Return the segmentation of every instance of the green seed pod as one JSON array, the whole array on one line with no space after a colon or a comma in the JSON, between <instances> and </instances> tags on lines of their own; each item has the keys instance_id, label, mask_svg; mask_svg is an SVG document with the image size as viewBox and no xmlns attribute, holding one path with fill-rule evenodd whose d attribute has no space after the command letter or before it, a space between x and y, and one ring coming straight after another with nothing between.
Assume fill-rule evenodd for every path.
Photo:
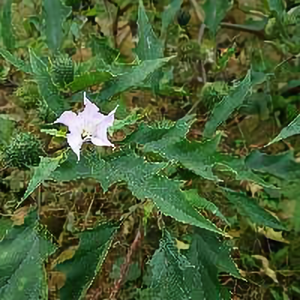
<instances>
[{"instance_id":1,"label":"green seed pod","mask_svg":"<svg viewBox=\"0 0 300 300\"><path fill-rule=\"evenodd\" d=\"M54 57L54 58L52 62L52 68L51 72L52 74L52 78L55 84L62 88L66 85L74 80L74 67L73 63L72 58L67 55L63 54L59 54Z\"/></svg>"},{"instance_id":2,"label":"green seed pod","mask_svg":"<svg viewBox=\"0 0 300 300\"><path fill-rule=\"evenodd\" d=\"M19 105L24 108L26 109L30 109L35 108L37 107L40 96L39 97L39 92L37 84L35 82L25 81L15 92L15 94L18 98L20 101Z\"/></svg>"},{"instance_id":3,"label":"green seed pod","mask_svg":"<svg viewBox=\"0 0 300 300\"><path fill-rule=\"evenodd\" d=\"M178 13L177 18L178 24L182 27L186 26L189 22L191 18L191 16L188 10L184 9L181 9Z\"/></svg>"},{"instance_id":4,"label":"green seed pod","mask_svg":"<svg viewBox=\"0 0 300 300\"><path fill-rule=\"evenodd\" d=\"M40 156L44 154L41 146L41 142L33 135L30 133L22 133L24 132L18 134L12 138L10 143L4 150L4 161L7 165L7 166L20 168L21 169L26 169L30 166L34 166L38 165L40 160Z\"/></svg>"}]
</instances>

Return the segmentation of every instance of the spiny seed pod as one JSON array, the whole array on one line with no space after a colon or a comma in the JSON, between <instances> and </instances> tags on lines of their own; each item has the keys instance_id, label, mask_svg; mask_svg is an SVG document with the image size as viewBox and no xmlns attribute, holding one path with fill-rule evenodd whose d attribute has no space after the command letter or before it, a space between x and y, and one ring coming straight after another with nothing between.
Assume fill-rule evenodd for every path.
<instances>
[{"instance_id":1,"label":"spiny seed pod","mask_svg":"<svg viewBox=\"0 0 300 300\"><path fill-rule=\"evenodd\" d=\"M10 143L4 150L4 161L7 165L7 166L20 168L21 169L26 169L30 166L34 166L38 165L40 160L40 156L43 155L43 152L40 141L36 137L30 133L20 133L12 138Z\"/></svg>"},{"instance_id":2,"label":"spiny seed pod","mask_svg":"<svg viewBox=\"0 0 300 300\"><path fill-rule=\"evenodd\" d=\"M182 27L186 26L189 22L191 18L191 16L188 10L184 9L180 9L180 10L177 15L177 20L179 25Z\"/></svg>"},{"instance_id":3,"label":"spiny seed pod","mask_svg":"<svg viewBox=\"0 0 300 300\"><path fill-rule=\"evenodd\" d=\"M18 98L20 101L20 106L26 109L36 108L37 107L40 96L39 97L39 92L37 84L33 82L24 82L15 92L15 94Z\"/></svg>"},{"instance_id":4,"label":"spiny seed pod","mask_svg":"<svg viewBox=\"0 0 300 300\"><path fill-rule=\"evenodd\" d=\"M217 81L212 83L207 83L202 87L201 94L203 101L203 103L209 110L213 108L216 103L220 102L223 98L223 97L227 95L230 90L230 88L226 83Z\"/></svg>"},{"instance_id":5,"label":"spiny seed pod","mask_svg":"<svg viewBox=\"0 0 300 300\"><path fill-rule=\"evenodd\" d=\"M48 106L45 102L44 100L40 100L39 103L37 110L38 114L38 118L42 121L47 122L45 123L50 123L54 122L56 118L57 118L55 114Z\"/></svg>"},{"instance_id":6,"label":"spiny seed pod","mask_svg":"<svg viewBox=\"0 0 300 300\"><path fill-rule=\"evenodd\" d=\"M52 62L52 78L55 84L59 86L59 87L63 87L74 80L74 67L73 63L72 58L67 55L63 54L59 54L54 57L54 58Z\"/></svg>"}]
</instances>

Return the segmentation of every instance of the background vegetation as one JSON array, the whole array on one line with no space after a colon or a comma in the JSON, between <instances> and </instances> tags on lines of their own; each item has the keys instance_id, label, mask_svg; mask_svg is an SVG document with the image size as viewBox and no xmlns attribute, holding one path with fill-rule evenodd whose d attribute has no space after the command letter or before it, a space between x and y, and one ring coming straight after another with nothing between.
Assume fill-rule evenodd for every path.
<instances>
[{"instance_id":1,"label":"background vegetation","mask_svg":"<svg viewBox=\"0 0 300 300\"><path fill-rule=\"evenodd\" d=\"M1 2L0 41L0 299L10 300L47 299L145 299L157 300L168 299L216 300L221 299L300 299L300 181L299 148L300 118L298 114L300 85L300 1L262 0L160 0L5 0ZM66 142L67 127L52 123L66 110L79 112L82 108L84 91L105 115L118 105L115 123L108 131L115 148L100 147L85 143L79 163Z\"/></svg>"}]
</instances>

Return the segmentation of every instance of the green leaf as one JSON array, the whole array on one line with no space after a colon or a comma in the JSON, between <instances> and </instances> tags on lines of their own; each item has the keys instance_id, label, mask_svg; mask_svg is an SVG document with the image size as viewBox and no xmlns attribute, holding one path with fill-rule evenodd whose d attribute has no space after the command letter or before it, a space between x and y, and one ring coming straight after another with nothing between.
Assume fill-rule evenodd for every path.
<instances>
[{"instance_id":1,"label":"green leaf","mask_svg":"<svg viewBox=\"0 0 300 300\"><path fill-rule=\"evenodd\" d=\"M230 256L231 247L219 239L214 233L201 229L195 229L189 250L184 255L179 252L175 245L175 242L168 231L164 230L162 239L160 241L160 245L158 250L156 250L150 262L151 274L151 283L150 290L156 295L157 299L190 300L197 300L201 299L214 300L223 300L223 291L218 279L219 272L226 272L240 279L240 275Z\"/></svg>"},{"instance_id":2,"label":"green leaf","mask_svg":"<svg viewBox=\"0 0 300 300\"><path fill-rule=\"evenodd\" d=\"M55 270L62 272L66 275L66 280L65 284L60 291L60 300L66 300L75 299L77 300L84 299L86 292L91 285L97 274L101 268L109 249L111 246L113 238L119 226L107 223L99 225L92 230L87 230L79 234L80 243L75 255L70 259L56 266Z\"/></svg>"},{"instance_id":3,"label":"green leaf","mask_svg":"<svg viewBox=\"0 0 300 300\"><path fill-rule=\"evenodd\" d=\"M16 57L8 51L0 48L0 55L8 62L14 66L18 69L26 73L27 73L31 74L32 72L30 65L29 65L22 60L17 57Z\"/></svg>"},{"instance_id":4,"label":"green leaf","mask_svg":"<svg viewBox=\"0 0 300 300\"><path fill-rule=\"evenodd\" d=\"M211 180L220 181L213 173L212 169L215 163L214 158L220 140L220 136L218 136L212 140L207 141L203 143L195 142L190 142L186 140L181 141L177 143L171 144L167 144L160 141L153 143L146 144L145 151L157 152L169 160L173 160L179 162L183 166L188 169L192 171L196 174L206 179Z\"/></svg>"},{"instance_id":5,"label":"green leaf","mask_svg":"<svg viewBox=\"0 0 300 300\"><path fill-rule=\"evenodd\" d=\"M180 254L175 245L175 241L167 230L164 230L162 239L160 241L159 249L156 250L150 262L150 267L152 272L151 289L159 299L186 300L190 299L190 288L191 282L187 282L185 276L185 272L193 272L194 267L187 259L184 255Z\"/></svg>"},{"instance_id":6,"label":"green leaf","mask_svg":"<svg viewBox=\"0 0 300 300\"><path fill-rule=\"evenodd\" d=\"M164 57L163 52L163 46L162 42L156 36L153 30L144 8L143 1L139 0L138 19L137 23L138 25L138 34L139 40L136 48L136 52L138 56L141 61L154 60Z\"/></svg>"},{"instance_id":7,"label":"green leaf","mask_svg":"<svg viewBox=\"0 0 300 300\"><path fill-rule=\"evenodd\" d=\"M264 147L266 147L270 145L283 139L285 139L291 136L296 135L300 133L300 113L287 127L283 128L279 134L270 142Z\"/></svg>"},{"instance_id":8,"label":"green leaf","mask_svg":"<svg viewBox=\"0 0 300 300\"><path fill-rule=\"evenodd\" d=\"M191 126L195 121L194 115L187 115L174 123L169 121L161 122L150 126L143 123L140 126L136 131L125 139L124 143L137 143L142 145L146 145L149 147L153 147L158 144L162 147L178 142L185 138Z\"/></svg>"},{"instance_id":9,"label":"green leaf","mask_svg":"<svg viewBox=\"0 0 300 300\"><path fill-rule=\"evenodd\" d=\"M208 199L203 198L198 195L198 191L194 189L189 190L185 191L184 191L186 198L190 204L198 209L210 211L213 214L218 217L222 220L228 225L230 225L230 224L225 217L220 211L216 205L212 202L207 200Z\"/></svg>"},{"instance_id":10,"label":"green leaf","mask_svg":"<svg viewBox=\"0 0 300 300\"><path fill-rule=\"evenodd\" d=\"M94 57L97 56L97 59L101 59L102 60L104 64L110 65L111 64L117 59L119 55L119 51L109 46L109 39L107 38L98 38L97 36L93 35L91 38L91 43L92 53Z\"/></svg>"},{"instance_id":11,"label":"green leaf","mask_svg":"<svg viewBox=\"0 0 300 300\"><path fill-rule=\"evenodd\" d=\"M105 85L103 89L99 95L97 101L99 102L108 99L117 94L125 91L131 88L138 87L148 76L168 62L168 61L174 57L168 57L152 60L148 60L142 61L139 65L133 66L128 70L122 74L118 75L113 79L107 83Z\"/></svg>"},{"instance_id":12,"label":"green leaf","mask_svg":"<svg viewBox=\"0 0 300 300\"><path fill-rule=\"evenodd\" d=\"M217 227L207 219L197 212L187 199L184 193L180 188L180 182L173 180L158 175L154 175L148 178L144 181L142 186L138 186L128 183L129 188L136 197L140 199L151 199L162 213L175 219L180 222L193 225L202 228L221 234Z\"/></svg>"},{"instance_id":13,"label":"green leaf","mask_svg":"<svg viewBox=\"0 0 300 300\"><path fill-rule=\"evenodd\" d=\"M98 85L102 83L107 81L112 78L112 74L109 72L89 72L91 73L86 73L79 76L80 77L75 77L74 81L69 84L65 87L70 89L70 91L74 93L80 91L85 90L90 87L96 85Z\"/></svg>"},{"instance_id":14,"label":"green leaf","mask_svg":"<svg viewBox=\"0 0 300 300\"><path fill-rule=\"evenodd\" d=\"M237 180L244 181L248 181L256 183L264 187L271 188L276 188L275 186L267 182L262 178L251 170L251 168L246 164L245 159L246 158L240 157L241 158L234 157L227 155L218 154L215 159L216 159L216 165L224 169L219 170L221 171L228 171L232 172L235 176L236 181Z\"/></svg>"},{"instance_id":15,"label":"green leaf","mask_svg":"<svg viewBox=\"0 0 300 300\"><path fill-rule=\"evenodd\" d=\"M54 53L59 50L61 46L63 41L64 35L62 27L65 20L68 17L72 10L73 9L62 4L61 0L43 0L43 14L45 21L45 33L47 41L47 44L50 50Z\"/></svg>"},{"instance_id":16,"label":"green leaf","mask_svg":"<svg viewBox=\"0 0 300 300\"><path fill-rule=\"evenodd\" d=\"M57 249L48 239L49 233L38 224L36 211L33 211L26 217L23 225L12 227L0 243L0 298L4 300L34 300L39 299L44 300L48 300L48 290L46 273L42 262Z\"/></svg>"},{"instance_id":17,"label":"green leaf","mask_svg":"<svg viewBox=\"0 0 300 300\"><path fill-rule=\"evenodd\" d=\"M224 97L222 101L216 104L208 121L205 126L203 134L206 137L211 137L219 125L221 125L230 116L232 112L242 105L247 95L251 92L251 88L256 84L262 83L266 77L260 74L254 73L249 70L246 76L228 95Z\"/></svg>"},{"instance_id":18,"label":"green leaf","mask_svg":"<svg viewBox=\"0 0 300 300\"><path fill-rule=\"evenodd\" d=\"M232 4L232 2L227 0L222 1L214 0L206 0L201 6L205 14L205 17L204 22L214 36L216 35L218 27L220 23L226 15L227 11L231 8Z\"/></svg>"},{"instance_id":19,"label":"green leaf","mask_svg":"<svg viewBox=\"0 0 300 300\"><path fill-rule=\"evenodd\" d=\"M87 158L83 155L81 156L80 161L77 160L77 156L75 154L71 153L65 161L61 163L60 164L49 176L49 178L58 182L66 181L70 181L80 179L92 177L93 173L92 169ZM100 160L99 159L98 164L100 164Z\"/></svg>"},{"instance_id":20,"label":"green leaf","mask_svg":"<svg viewBox=\"0 0 300 300\"><path fill-rule=\"evenodd\" d=\"M300 176L300 164L296 162L294 157L294 153L291 151L286 152L275 155L270 155L262 153L257 150L252 152L246 159L245 164L250 168L256 170L260 172L268 173L284 180L297 180Z\"/></svg>"},{"instance_id":21,"label":"green leaf","mask_svg":"<svg viewBox=\"0 0 300 300\"><path fill-rule=\"evenodd\" d=\"M32 49L29 49L31 67L34 74L34 78L38 85L41 96L42 96L51 110L56 114L60 114L66 110L68 110L69 106L67 102L60 96L59 91L57 87L53 82L49 73L47 65L36 55Z\"/></svg>"},{"instance_id":22,"label":"green leaf","mask_svg":"<svg viewBox=\"0 0 300 300\"><path fill-rule=\"evenodd\" d=\"M10 228L12 227L13 223L13 221L9 218L5 218L3 216L0 220L0 241L2 240L7 233Z\"/></svg>"},{"instance_id":23,"label":"green leaf","mask_svg":"<svg viewBox=\"0 0 300 300\"><path fill-rule=\"evenodd\" d=\"M241 193L234 192L228 189L224 189L226 192L226 196L229 201L235 206L240 214L244 217L249 218L252 222L257 224L257 225L269 227L280 230L285 230L285 227L275 217L258 205L255 199L246 196L245 194Z\"/></svg>"},{"instance_id":24,"label":"green leaf","mask_svg":"<svg viewBox=\"0 0 300 300\"><path fill-rule=\"evenodd\" d=\"M7 145L8 145L13 132L15 127L15 122L12 121L6 118L5 119L5 115L0 115L0 124L1 122L0 131L0 145L6 146Z\"/></svg>"},{"instance_id":25,"label":"green leaf","mask_svg":"<svg viewBox=\"0 0 300 300\"><path fill-rule=\"evenodd\" d=\"M271 12L275 12L275 14L281 18L282 18L285 12L285 6L283 0L268 0L269 8Z\"/></svg>"},{"instance_id":26,"label":"green leaf","mask_svg":"<svg viewBox=\"0 0 300 300\"><path fill-rule=\"evenodd\" d=\"M62 160L62 156L60 156L55 158L45 157L41 157L41 160L38 167L35 168L33 177L31 179L28 186L26 191L22 199L21 203L17 204L19 205L40 185L43 181L47 180L51 176L52 172L56 170L59 165L60 161Z\"/></svg>"},{"instance_id":27,"label":"green leaf","mask_svg":"<svg viewBox=\"0 0 300 300\"><path fill-rule=\"evenodd\" d=\"M180 9L181 8L182 0L171 0L170 3L164 11L163 10L162 17L162 22L161 33L161 37L165 37L167 33L168 28L171 23L174 22L174 17L175 19L176 15Z\"/></svg>"},{"instance_id":28,"label":"green leaf","mask_svg":"<svg viewBox=\"0 0 300 300\"><path fill-rule=\"evenodd\" d=\"M162 213L168 216L172 217L181 222L190 224L216 232L221 233L216 226L196 211L193 206L188 202L184 193L180 188L180 183L158 175L156 174L167 165L164 163L148 163L144 159L133 154L127 153L127 154L104 162L96 156L92 163L93 177L100 182L105 192L106 192L111 185L118 182L126 182L133 195L139 199L151 199Z\"/></svg>"},{"instance_id":29,"label":"green leaf","mask_svg":"<svg viewBox=\"0 0 300 300\"><path fill-rule=\"evenodd\" d=\"M138 157L134 154L129 152L130 153L123 153L123 155L112 159L107 161L97 158L93 162L91 159L90 163L93 171L92 176L94 178L100 182L105 193L111 185L118 182L125 181L128 185L129 189L135 189L136 192L139 189L143 189L144 181L163 168L167 165L164 163L150 163L146 162L142 157Z\"/></svg>"},{"instance_id":30,"label":"green leaf","mask_svg":"<svg viewBox=\"0 0 300 300\"><path fill-rule=\"evenodd\" d=\"M11 13L12 15L11 5L12 7L12 0L4 0L3 11L2 9L1 27L0 25L2 39L4 46L9 50L13 49L15 45L15 39L13 31L12 18Z\"/></svg>"},{"instance_id":31,"label":"green leaf","mask_svg":"<svg viewBox=\"0 0 300 300\"><path fill-rule=\"evenodd\" d=\"M229 243L221 241L219 237L215 234L206 230L195 228L194 233L192 236L192 242L188 250L186 255L190 263L194 266L194 270L191 272L186 271L185 278L187 282L191 282L191 299L194 300L202 299L215 300L223 300L223 291L218 279L219 272L225 272L231 274L237 278L241 278L239 272L230 255L231 249Z\"/></svg>"},{"instance_id":32,"label":"green leaf","mask_svg":"<svg viewBox=\"0 0 300 300\"><path fill-rule=\"evenodd\" d=\"M136 124L143 116L142 115L138 115L136 111L134 111L125 118L121 120L115 120L113 125L112 126L108 128L108 132L111 136L115 132L123 129L127 126Z\"/></svg>"}]
</instances>

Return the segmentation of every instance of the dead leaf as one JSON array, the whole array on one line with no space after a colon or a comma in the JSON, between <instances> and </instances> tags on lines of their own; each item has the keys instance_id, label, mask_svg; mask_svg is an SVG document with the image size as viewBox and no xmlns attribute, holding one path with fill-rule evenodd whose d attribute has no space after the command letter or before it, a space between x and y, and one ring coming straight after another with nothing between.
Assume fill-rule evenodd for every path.
<instances>
[{"instance_id":1,"label":"dead leaf","mask_svg":"<svg viewBox=\"0 0 300 300\"><path fill-rule=\"evenodd\" d=\"M282 237L282 231L274 231L274 229L270 228L258 228L258 232L262 234L267 238L273 240L284 243L289 244L290 242Z\"/></svg>"},{"instance_id":2,"label":"dead leaf","mask_svg":"<svg viewBox=\"0 0 300 300\"><path fill-rule=\"evenodd\" d=\"M257 259L261 261L262 262L262 266L261 271L262 272L266 275L270 277L275 283L279 283L278 282L275 271L270 268L268 259L263 256L259 255L252 255L252 257Z\"/></svg>"}]
</instances>

